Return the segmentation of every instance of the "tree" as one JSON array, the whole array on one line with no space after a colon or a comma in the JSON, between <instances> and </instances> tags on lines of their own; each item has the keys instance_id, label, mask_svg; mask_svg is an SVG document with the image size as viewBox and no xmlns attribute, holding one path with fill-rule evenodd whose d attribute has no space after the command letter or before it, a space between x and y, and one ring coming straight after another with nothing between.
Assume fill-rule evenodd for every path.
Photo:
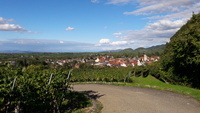
<instances>
[{"instance_id":1,"label":"tree","mask_svg":"<svg viewBox=\"0 0 200 113\"><path fill-rule=\"evenodd\" d=\"M165 76L168 80L169 81L174 84L179 84L193 87L198 88L200 88L200 74L199 76L200 70L200 21L200 13L198 14L194 14L190 20L183 26L181 28L175 35L171 37L170 42L166 44L166 49L165 47L164 53L161 58L161 65L163 70L168 73Z\"/></svg>"}]
</instances>

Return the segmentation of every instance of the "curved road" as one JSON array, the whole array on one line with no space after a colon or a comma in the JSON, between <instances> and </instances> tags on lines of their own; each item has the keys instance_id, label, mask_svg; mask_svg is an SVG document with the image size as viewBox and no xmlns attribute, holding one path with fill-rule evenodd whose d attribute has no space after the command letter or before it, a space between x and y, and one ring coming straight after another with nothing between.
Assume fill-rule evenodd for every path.
<instances>
[{"instance_id":1,"label":"curved road","mask_svg":"<svg viewBox=\"0 0 200 113\"><path fill-rule=\"evenodd\" d=\"M152 89L146 88L131 87L123 86L106 85L94 84L85 84L83 85L74 85L73 87L75 91L85 92L86 93L91 97L96 99L100 101L103 105L102 113L200 113L200 103L194 99L193 99L189 97L171 92Z\"/></svg>"}]
</instances>

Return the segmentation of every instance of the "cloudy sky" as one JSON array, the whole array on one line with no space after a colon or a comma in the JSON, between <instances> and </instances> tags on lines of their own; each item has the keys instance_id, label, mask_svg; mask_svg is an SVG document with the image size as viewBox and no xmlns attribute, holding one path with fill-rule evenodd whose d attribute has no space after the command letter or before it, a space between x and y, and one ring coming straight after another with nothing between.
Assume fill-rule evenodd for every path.
<instances>
[{"instance_id":1,"label":"cloudy sky","mask_svg":"<svg viewBox=\"0 0 200 113\"><path fill-rule=\"evenodd\" d=\"M164 44L169 41L170 37L183 25L189 20L192 15L192 12L196 13L200 12L200 0L0 0L0 51L13 50L43 52L93 52L129 48L148 47L156 45Z\"/></svg>"}]
</instances>

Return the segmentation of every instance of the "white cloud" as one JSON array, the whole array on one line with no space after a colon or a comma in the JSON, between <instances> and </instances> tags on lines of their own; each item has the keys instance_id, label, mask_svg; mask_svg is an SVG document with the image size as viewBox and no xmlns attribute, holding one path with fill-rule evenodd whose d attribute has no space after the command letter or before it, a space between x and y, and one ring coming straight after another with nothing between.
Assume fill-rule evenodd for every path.
<instances>
[{"instance_id":1,"label":"white cloud","mask_svg":"<svg viewBox=\"0 0 200 113\"><path fill-rule=\"evenodd\" d=\"M174 33L179 30L182 25L186 23L187 20L185 19L181 19L183 20L160 20L156 22L152 23L148 23L146 27L143 27L145 28L140 30L136 30L120 31L125 35L118 37L123 41L118 41L110 43L112 45L132 45L130 44L134 45L132 46L133 48L137 46L143 45L143 47L150 47L150 46L163 44L167 42L169 42L171 35L172 37Z\"/></svg>"},{"instance_id":2,"label":"white cloud","mask_svg":"<svg viewBox=\"0 0 200 113\"><path fill-rule=\"evenodd\" d=\"M0 31L8 31L21 32L26 32L27 30L20 26L21 25L7 24L0 24Z\"/></svg>"},{"instance_id":3,"label":"white cloud","mask_svg":"<svg viewBox=\"0 0 200 113\"><path fill-rule=\"evenodd\" d=\"M106 44L110 42L110 40L108 39L102 39L98 42L101 44Z\"/></svg>"},{"instance_id":4,"label":"white cloud","mask_svg":"<svg viewBox=\"0 0 200 113\"><path fill-rule=\"evenodd\" d=\"M7 24L12 21L14 20L11 19L7 20L1 17L0 18L0 24Z\"/></svg>"},{"instance_id":5,"label":"white cloud","mask_svg":"<svg viewBox=\"0 0 200 113\"><path fill-rule=\"evenodd\" d=\"M120 32L116 33L113 33L113 35L122 35L122 33Z\"/></svg>"},{"instance_id":6,"label":"white cloud","mask_svg":"<svg viewBox=\"0 0 200 113\"><path fill-rule=\"evenodd\" d=\"M149 46L161 44L168 42L173 35L174 34L180 29L180 27L186 23L192 15L192 12L198 13L200 10L200 1L198 0L136 0L135 3L136 1L139 5L134 9L136 10L124 12L125 15L141 15L145 16L145 19L149 19L151 22L147 23L144 27L143 29L137 30L132 30L122 31L119 33L123 33L123 36L118 36L117 33L112 34L115 35L122 40L120 41L112 42L109 44L115 45L126 44L126 41L135 41L134 46L133 44L134 47L142 45L147 46L145 47ZM133 3L133 1L131 0L109 0L108 3L111 4L124 4Z\"/></svg>"},{"instance_id":7,"label":"white cloud","mask_svg":"<svg viewBox=\"0 0 200 113\"><path fill-rule=\"evenodd\" d=\"M92 3L99 3L101 1L99 0L91 0Z\"/></svg>"},{"instance_id":8,"label":"white cloud","mask_svg":"<svg viewBox=\"0 0 200 113\"><path fill-rule=\"evenodd\" d=\"M8 23L15 20L11 19L5 19L1 17L0 18L0 31L11 31L18 32L22 32L26 33L24 32L29 33L34 33L34 32L26 30L26 29L19 25L12 24Z\"/></svg>"},{"instance_id":9,"label":"white cloud","mask_svg":"<svg viewBox=\"0 0 200 113\"><path fill-rule=\"evenodd\" d=\"M110 48L111 47L115 49L120 47L121 46L130 46L130 44L134 44L136 42L134 41L129 41L131 40L127 41L123 40L119 41L115 41L111 42L110 39L101 39L98 44L94 45L97 46L102 47L106 47Z\"/></svg>"},{"instance_id":10,"label":"white cloud","mask_svg":"<svg viewBox=\"0 0 200 113\"><path fill-rule=\"evenodd\" d=\"M68 27L67 29L66 27L66 31L69 31L74 30L76 29L72 27Z\"/></svg>"},{"instance_id":11,"label":"white cloud","mask_svg":"<svg viewBox=\"0 0 200 113\"><path fill-rule=\"evenodd\" d=\"M127 41L114 41L116 42L112 42L109 44L114 45L122 45L127 44Z\"/></svg>"},{"instance_id":12,"label":"white cloud","mask_svg":"<svg viewBox=\"0 0 200 113\"><path fill-rule=\"evenodd\" d=\"M61 43L61 44L65 42L63 41L58 42Z\"/></svg>"},{"instance_id":13,"label":"white cloud","mask_svg":"<svg viewBox=\"0 0 200 113\"><path fill-rule=\"evenodd\" d=\"M111 42L110 45L122 45L133 44L135 42L133 41L113 41L115 42Z\"/></svg>"},{"instance_id":14,"label":"white cloud","mask_svg":"<svg viewBox=\"0 0 200 113\"><path fill-rule=\"evenodd\" d=\"M191 17L192 13L192 12L197 13L199 13L200 9L200 2L198 3L197 3L193 5L189 6L191 7L185 10L183 10L179 12L167 14L168 15L159 16L159 18L168 19L172 20L175 19L182 19L180 18L185 19L189 19Z\"/></svg>"},{"instance_id":15,"label":"white cloud","mask_svg":"<svg viewBox=\"0 0 200 113\"><path fill-rule=\"evenodd\" d=\"M190 9L192 5L193 6L199 2L199 0L138 0L139 3L141 8L138 9L131 12L124 12L124 14L128 15L132 14L137 15L144 15L159 14L168 12L172 13L170 12L177 12L189 9Z\"/></svg>"},{"instance_id":16,"label":"white cloud","mask_svg":"<svg viewBox=\"0 0 200 113\"><path fill-rule=\"evenodd\" d=\"M160 39L158 38L162 39L160 38L168 38L168 39L180 28L175 28L177 29L160 30L145 29L139 30L133 30L125 31L126 33L126 35L121 37L122 40L140 40L142 41L147 40L151 40L156 38Z\"/></svg>"},{"instance_id":17,"label":"white cloud","mask_svg":"<svg viewBox=\"0 0 200 113\"><path fill-rule=\"evenodd\" d=\"M130 3L136 1L134 0L108 0L107 4L125 4Z\"/></svg>"},{"instance_id":18,"label":"white cloud","mask_svg":"<svg viewBox=\"0 0 200 113\"><path fill-rule=\"evenodd\" d=\"M158 20L158 22L153 23L149 23L147 27L145 28L152 30L164 30L175 29L179 28L184 24L185 24L187 20L186 19L182 19L180 20L171 21L169 20Z\"/></svg>"}]
</instances>

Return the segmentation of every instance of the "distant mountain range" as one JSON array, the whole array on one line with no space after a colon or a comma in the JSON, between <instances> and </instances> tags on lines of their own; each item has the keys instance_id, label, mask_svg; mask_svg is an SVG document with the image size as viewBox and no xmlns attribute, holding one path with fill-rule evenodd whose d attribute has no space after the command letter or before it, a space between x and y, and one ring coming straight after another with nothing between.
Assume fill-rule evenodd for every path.
<instances>
[{"instance_id":1,"label":"distant mountain range","mask_svg":"<svg viewBox=\"0 0 200 113\"><path fill-rule=\"evenodd\" d=\"M134 50L132 48L120 49L116 50L102 51L103 52L110 52L115 53L113 52L126 53L139 53L137 52L142 53L147 53L158 52L162 52L164 50L165 46L165 44L161 45L153 46L152 47L146 48L140 47ZM3 51L0 51L0 53L43 53L41 52L26 51L14 50L13 50L7 50ZM45 51L44 53L46 53Z\"/></svg>"},{"instance_id":2,"label":"distant mountain range","mask_svg":"<svg viewBox=\"0 0 200 113\"><path fill-rule=\"evenodd\" d=\"M5 51L0 51L0 53L34 53L36 52L30 51L26 51L14 50L3 50Z\"/></svg>"},{"instance_id":3,"label":"distant mountain range","mask_svg":"<svg viewBox=\"0 0 200 113\"><path fill-rule=\"evenodd\" d=\"M116 50L104 51L105 52L112 52L127 53L146 53L144 54L159 52L159 53L163 52L165 48L165 44L161 44L163 45L158 45L147 48L140 47L136 49L129 48Z\"/></svg>"}]
</instances>

